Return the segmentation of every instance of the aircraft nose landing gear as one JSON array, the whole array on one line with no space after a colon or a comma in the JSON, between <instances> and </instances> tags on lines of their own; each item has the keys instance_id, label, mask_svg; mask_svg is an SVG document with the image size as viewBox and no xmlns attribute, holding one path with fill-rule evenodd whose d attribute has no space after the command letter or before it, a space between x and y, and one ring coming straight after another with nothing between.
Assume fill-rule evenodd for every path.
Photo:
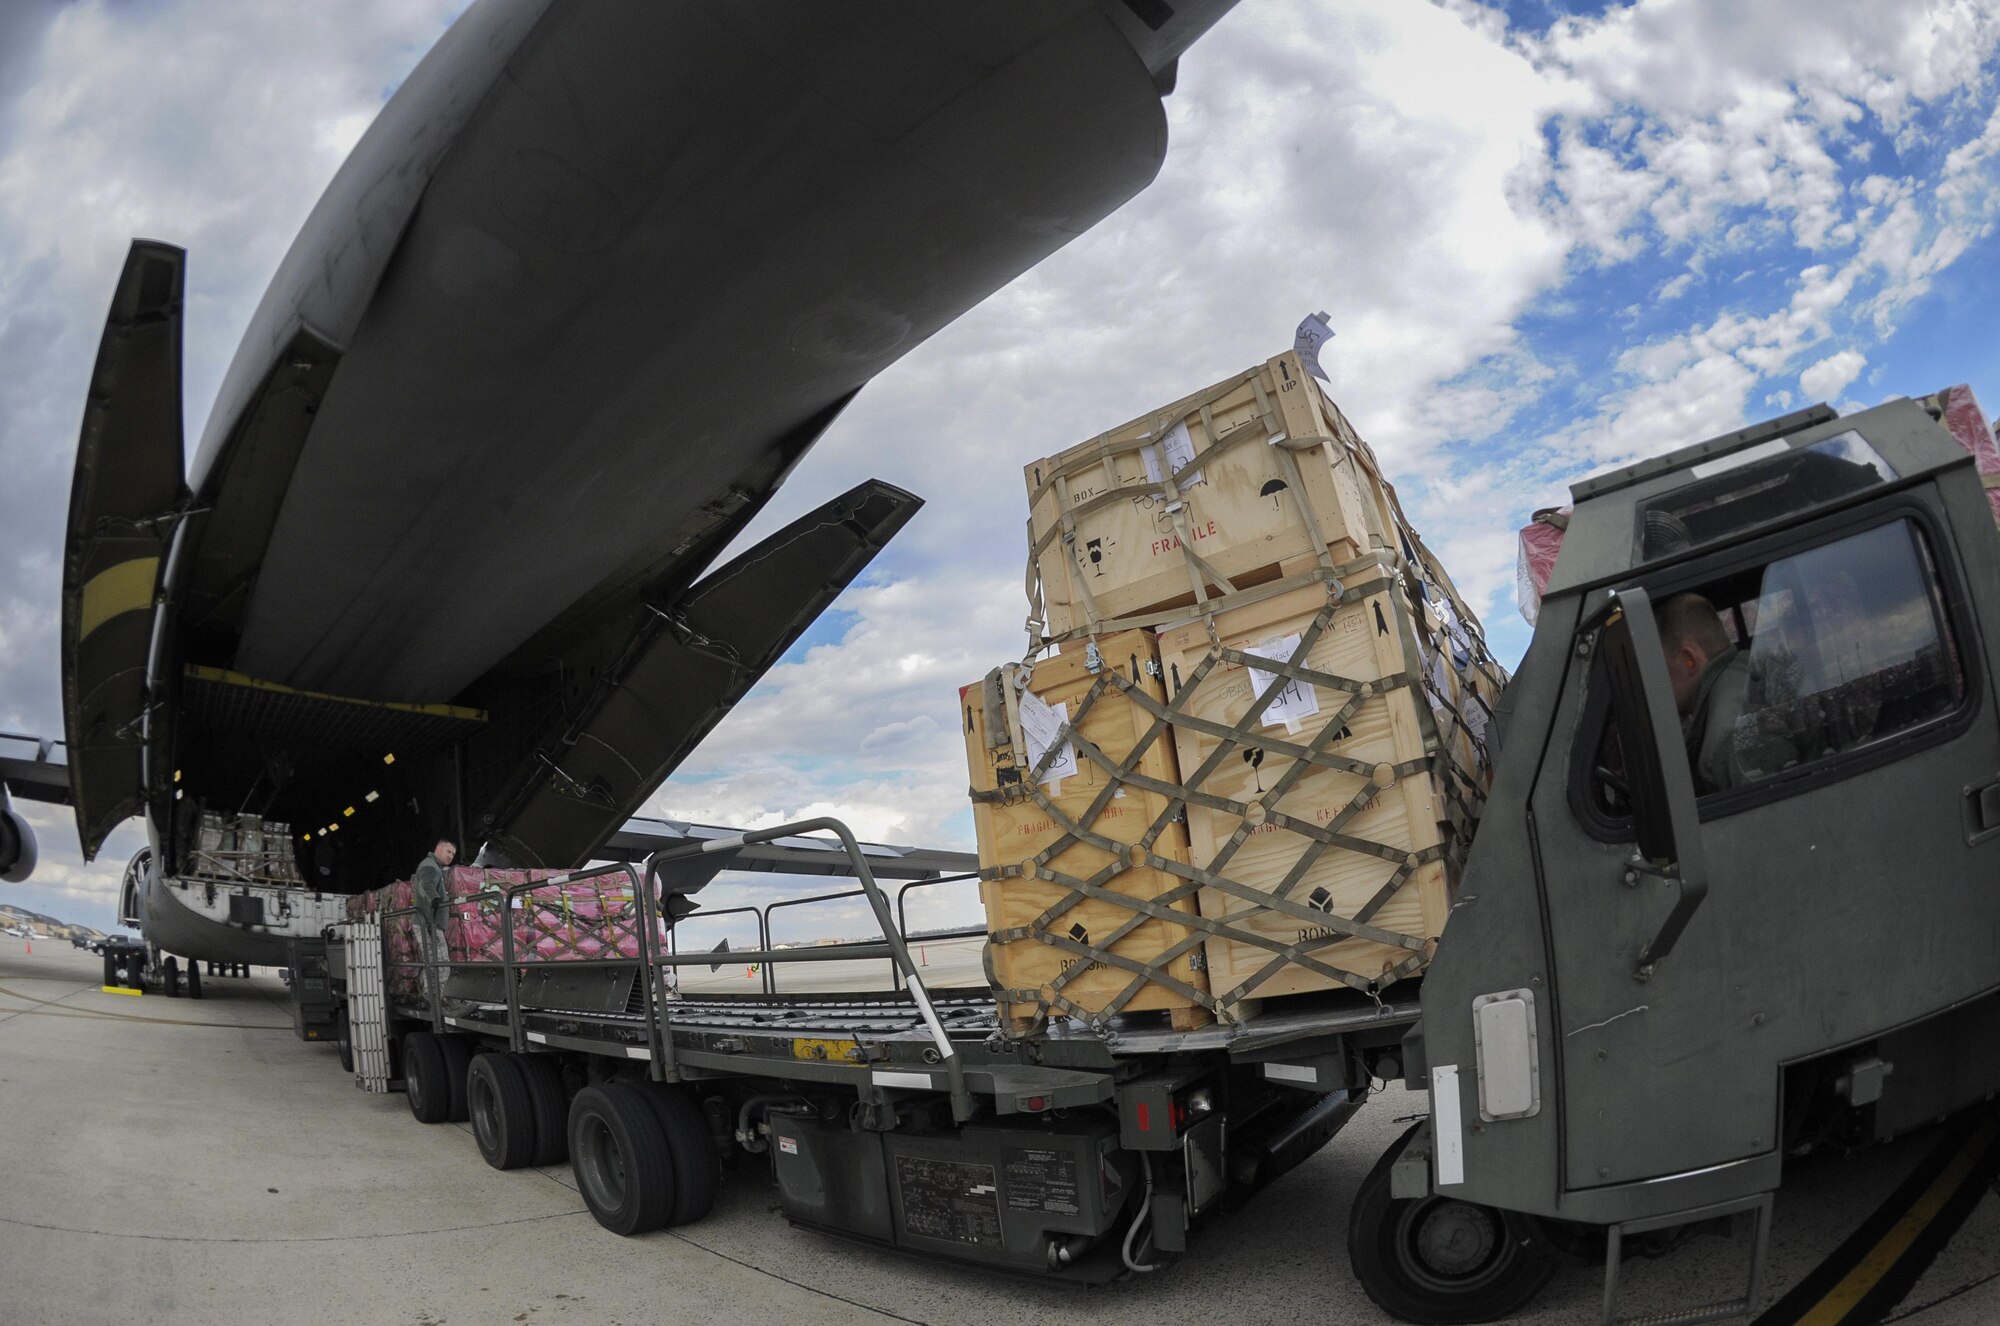
<instances>
[{"instance_id":1,"label":"aircraft nose landing gear","mask_svg":"<svg viewBox=\"0 0 2000 1326\"><path fill-rule=\"evenodd\" d=\"M1402 1320L1434 1326L1493 1321L1522 1308L1541 1290L1557 1269L1559 1254L1544 1242L1530 1217L1434 1194L1418 1198L1395 1198L1390 1181L1395 1162L1422 1125L1416 1125L1385 1153L1358 1189L1350 1217L1349 1252L1354 1273L1376 1305Z\"/></svg>"}]
</instances>

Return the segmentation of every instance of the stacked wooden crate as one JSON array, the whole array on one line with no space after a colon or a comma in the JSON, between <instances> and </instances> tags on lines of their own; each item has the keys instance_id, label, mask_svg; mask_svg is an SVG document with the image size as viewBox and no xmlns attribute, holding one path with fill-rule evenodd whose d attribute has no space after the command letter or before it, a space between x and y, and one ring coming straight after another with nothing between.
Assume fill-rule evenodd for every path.
<instances>
[{"instance_id":1,"label":"stacked wooden crate","mask_svg":"<svg viewBox=\"0 0 2000 1326\"><path fill-rule=\"evenodd\" d=\"M1165 700L1155 636L1137 629L1111 635L1036 663L1001 667L960 693L990 944L990 973L1004 1016L1018 1027L1051 1012L1093 1020L1129 1011L1166 1010L1184 1028L1206 1020L1199 933L1188 924L1195 912L1186 829L1169 794L1177 779L1171 737L1158 717Z\"/></svg>"},{"instance_id":2,"label":"stacked wooden crate","mask_svg":"<svg viewBox=\"0 0 2000 1326\"><path fill-rule=\"evenodd\" d=\"M1045 1012L1117 1012L1164 1005L1243 1019L1265 998L1344 986L1372 991L1421 970L1448 915L1459 864L1490 778L1486 725L1505 677L1486 649L1475 617L1407 521L1373 454L1294 353L1284 355L1027 468L1032 656L1055 647L1055 656L987 680L1001 694L1122 696L1128 711L1117 742L1093 740L1088 709L1076 734L1060 725L1027 754L1018 736L1004 753L982 704L967 704L967 733L996 978L1015 944L1062 948L1055 926L1084 900L1099 910L1091 934L1122 908L1121 957L1159 973L1151 1003L1038 998ZM1056 791L1018 770L1064 736L1077 736L1078 768L1095 770L1090 795ZM1040 825L1033 871L1009 858L1018 823ZM1184 927L1160 917L1193 899L1197 912ZM1168 969L1201 951L1190 981ZM1138 667L1122 684L1119 659Z\"/></svg>"}]
</instances>

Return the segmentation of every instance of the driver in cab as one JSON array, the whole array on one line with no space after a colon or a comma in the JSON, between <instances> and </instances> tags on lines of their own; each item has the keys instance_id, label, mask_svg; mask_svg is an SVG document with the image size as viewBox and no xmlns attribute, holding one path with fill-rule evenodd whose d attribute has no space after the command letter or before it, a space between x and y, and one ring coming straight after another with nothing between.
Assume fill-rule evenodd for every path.
<instances>
[{"instance_id":1,"label":"driver in cab","mask_svg":"<svg viewBox=\"0 0 2000 1326\"><path fill-rule=\"evenodd\" d=\"M1712 604L1699 593L1683 593L1664 602L1656 618L1698 796L1738 786L1759 772L1749 767L1740 733L1749 697L1751 672L1750 658L1732 642Z\"/></svg>"}]
</instances>

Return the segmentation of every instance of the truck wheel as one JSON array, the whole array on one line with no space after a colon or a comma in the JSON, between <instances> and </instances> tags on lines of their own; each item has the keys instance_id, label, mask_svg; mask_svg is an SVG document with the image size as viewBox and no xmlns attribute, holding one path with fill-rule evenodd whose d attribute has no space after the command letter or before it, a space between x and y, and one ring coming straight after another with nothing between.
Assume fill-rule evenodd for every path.
<instances>
[{"instance_id":1,"label":"truck wheel","mask_svg":"<svg viewBox=\"0 0 2000 1326\"><path fill-rule=\"evenodd\" d=\"M335 1041L340 1063L344 1072L354 1073L352 1031L347 1008L343 1006L335 1015Z\"/></svg>"},{"instance_id":2,"label":"truck wheel","mask_svg":"<svg viewBox=\"0 0 2000 1326\"><path fill-rule=\"evenodd\" d=\"M585 1202L601 1225L617 1234L630 1235L660 1228L671 1216L675 1199L673 1165L657 1114L636 1086L614 1083L584 1088L572 1101L567 1123L572 1169Z\"/></svg>"},{"instance_id":3,"label":"truck wheel","mask_svg":"<svg viewBox=\"0 0 2000 1326\"><path fill-rule=\"evenodd\" d=\"M567 1128L568 1104L565 1095L560 1064L554 1057L544 1054L522 1054L514 1056L533 1104L535 1151L531 1164L537 1167L553 1166L569 1159Z\"/></svg>"},{"instance_id":4,"label":"truck wheel","mask_svg":"<svg viewBox=\"0 0 2000 1326\"><path fill-rule=\"evenodd\" d=\"M446 1033L436 1036L447 1067L450 1098L448 1120L454 1122L465 1122L469 1119L467 1081L473 1055L473 1046L466 1036Z\"/></svg>"},{"instance_id":5,"label":"truck wheel","mask_svg":"<svg viewBox=\"0 0 2000 1326\"><path fill-rule=\"evenodd\" d=\"M703 1111L688 1088L676 1084L649 1083L639 1088L658 1117L674 1167L675 1199L667 1225L676 1226L699 1220L711 1209L720 1191L720 1158Z\"/></svg>"},{"instance_id":6,"label":"truck wheel","mask_svg":"<svg viewBox=\"0 0 2000 1326\"><path fill-rule=\"evenodd\" d=\"M1544 1286L1557 1268L1557 1254L1543 1244L1529 1217L1433 1194L1416 1200L1391 1197L1391 1170L1419 1125L1406 1132L1377 1163L1358 1190L1351 1213L1348 1241L1352 1270L1372 1301L1395 1317L1424 1326L1449 1326L1497 1320L1523 1308Z\"/></svg>"},{"instance_id":7,"label":"truck wheel","mask_svg":"<svg viewBox=\"0 0 2000 1326\"><path fill-rule=\"evenodd\" d=\"M484 1160L495 1169L508 1170L528 1164L533 1156L535 1143L533 1102L520 1069L510 1056L495 1052L483 1052L472 1057L467 1076L468 1113L478 1147Z\"/></svg>"},{"instance_id":8,"label":"truck wheel","mask_svg":"<svg viewBox=\"0 0 2000 1326\"><path fill-rule=\"evenodd\" d=\"M190 999L198 1000L203 998L200 963L190 960L186 973L187 981L187 994Z\"/></svg>"},{"instance_id":9,"label":"truck wheel","mask_svg":"<svg viewBox=\"0 0 2000 1326\"><path fill-rule=\"evenodd\" d=\"M450 1118L451 1092L447 1060L438 1037L430 1032L409 1032L403 1039L403 1064L406 1096L413 1116L420 1122L427 1124L446 1122Z\"/></svg>"}]
</instances>

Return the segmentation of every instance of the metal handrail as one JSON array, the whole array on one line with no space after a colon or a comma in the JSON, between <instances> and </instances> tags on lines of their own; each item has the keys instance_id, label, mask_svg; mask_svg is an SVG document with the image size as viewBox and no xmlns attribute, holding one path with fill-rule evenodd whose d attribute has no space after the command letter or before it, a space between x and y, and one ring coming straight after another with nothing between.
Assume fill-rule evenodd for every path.
<instances>
[{"instance_id":1,"label":"metal handrail","mask_svg":"<svg viewBox=\"0 0 2000 1326\"><path fill-rule=\"evenodd\" d=\"M826 832L838 837L880 927L893 960L904 974L904 984L923 1018L947 1072L954 1117L961 1122L971 1119L974 1108L965 1083L964 1067L937 1014L926 987L896 925L896 919L852 831L840 820L824 817L663 850L647 857L645 887L641 890L642 908L651 909L660 864L712 852L729 851L781 837ZM673 1052L669 1036L653 1058L654 1076L677 1081L678 1071L667 1057ZM802 954L831 953L832 949L785 952L768 960L815 960ZM664 980L665 965L649 983L649 997ZM653 939L651 916L646 917L646 943ZM649 1035L658 1035L654 1019L649 1015ZM852 949L838 956L854 956ZM683 960L677 957L671 963L678 966Z\"/></svg>"},{"instance_id":2,"label":"metal handrail","mask_svg":"<svg viewBox=\"0 0 2000 1326\"><path fill-rule=\"evenodd\" d=\"M502 890L502 936L504 972L503 985L507 1000L510 1049L523 1054L527 1046L519 999L519 983L527 964L516 960L513 917L516 896L542 888L567 885L578 880L618 873L627 875L640 908L640 945L641 977L645 977L648 945L654 940L651 916L644 899L647 887L629 863L617 863L607 866L565 873L540 880L522 882ZM651 1039L655 1007L650 981L646 981L647 993L643 1007Z\"/></svg>"},{"instance_id":3,"label":"metal handrail","mask_svg":"<svg viewBox=\"0 0 2000 1326\"><path fill-rule=\"evenodd\" d=\"M763 910L753 905L735 907L703 912L701 919L706 921L725 916L748 914L758 919L758 949L769 949L771 945L767 927L767 919ZM677 939L677 926L668 928L669 954L676 959L680 957ZM700 955L713 959L715 954L712 949ZM731 951L728 955L733 961L740 955L735 951Z\"/></svg>"},{"instance_id":4,"label":"metal handrail","mask_svg":"<svg viewBox=\"0 0 2000 1326\"><path fill-rule=\"evenodd\" d=\"M896 972L892 955L884 951L858 951L864 948L877 949L881 946L857 943L816 946L810 950L785 950L786 954L799 953L798 961L832 960L832 957L804 957L803 953L809 951L815 954L832 955L838 950L838 956L849 960L888 956L891 960L890 983L892 987L896 984ZM776 948L769 914L783 907L791 907L865 896L865 890L856 888L842 891L774 901L765 907L765 944L767 949ZM764 970L764 985L766 994L777 995L775 968L767 964Z\"/></svg>"},{"instance_id":5,"label":"metal handrail","mask_svg":"<svg viewBox=\"0 0 2000 1326\"><path fill-rule=\"evenodd\" d=\"M906 907L907 895L912 889L977 880L981 877L976 871L924 880L909 881L900 888L897 895L897 912L898 926L907 943L909 935ZM988 931L982 926L962 930L946 931L930 937L941 939L983 937Z\"/></svg>"},{"instance_id":6,"label":"metal handrail","mask_svg":"<svg viewBox=\"0 0 2000 1326\"><path fill-rule=\"evenodd\" d=\"M422 988L429 1006L429 1019L433 1032L442 1031L441 993L435 999L429 992L434 989L441 991L441 983L437 980L434 969L436 965L430 954L430 946L419 940L417 946L425 979ZM383 960L384 986L383 994L386 1008L388 999L388 973L391 968L411 965L406 963L391 963L386 952L387 932L385 928L383 940L384 949ZM383 923L397 917L416 917L418 912L415 906L381 911L377 918Z\"/></svg>"}]
</instances>

